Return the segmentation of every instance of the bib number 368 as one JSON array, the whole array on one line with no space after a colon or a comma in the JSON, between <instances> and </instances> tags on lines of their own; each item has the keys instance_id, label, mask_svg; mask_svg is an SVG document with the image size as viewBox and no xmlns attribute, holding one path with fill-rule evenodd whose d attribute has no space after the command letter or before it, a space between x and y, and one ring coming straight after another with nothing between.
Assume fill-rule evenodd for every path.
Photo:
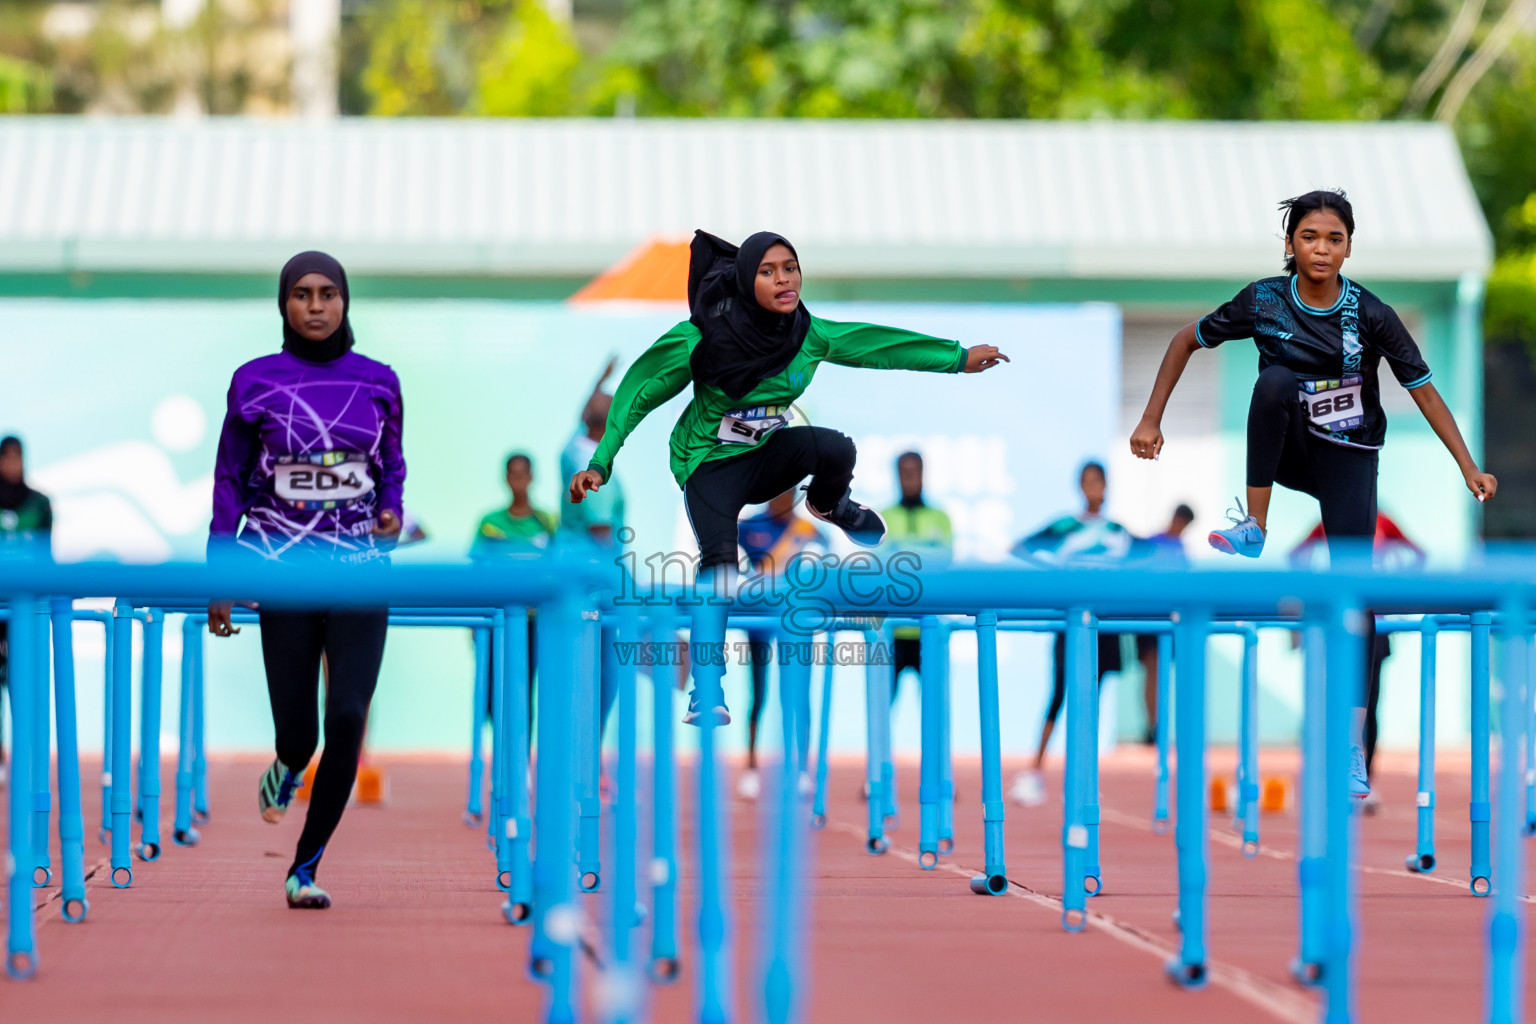
<instances>
[{"instance_id":1,"label":"bib number 368","mask_svg":"<svg viewBox=\"0 0 1536 1024\"><path fill-rule=\"evenodd\" d=\"M1302 382L1300 397L1312 426L1320 431L1337 432L1353 429L1363 423L1363 411L1361 399L1363 379L1360 374L1351 374L1338 379L1308 381Z\"/></svg>"}]
</instances>

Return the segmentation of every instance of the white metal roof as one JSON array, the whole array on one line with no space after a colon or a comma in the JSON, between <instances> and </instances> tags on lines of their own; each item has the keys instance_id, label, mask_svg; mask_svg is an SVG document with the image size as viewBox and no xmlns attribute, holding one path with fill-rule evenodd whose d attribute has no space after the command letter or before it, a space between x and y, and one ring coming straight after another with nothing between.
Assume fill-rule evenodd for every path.
<instances>
[{"instance_id":1,"label":"white metal roof","mask_svg":"<svg viewBox=\"0 0 1536 1024\"><path fill-rule=\"evenodd\" d=\"M733 238L768 226L795 240L809 270L835 277L1246 278L1275 272L1280 257L1278 199L1320 186L1345 186L1355 204L1358 226L1352 271L1363 279L1448 280L1487 269L1492 243L1450 130L1434 123L1311 123L659 120L301 120L0 117L0 271L111 270L269 272L299 247L325 247L358 271L409 274L577 275L598 272L648 236L689 234L696 226Z\"/></svg>"}]
</instances>

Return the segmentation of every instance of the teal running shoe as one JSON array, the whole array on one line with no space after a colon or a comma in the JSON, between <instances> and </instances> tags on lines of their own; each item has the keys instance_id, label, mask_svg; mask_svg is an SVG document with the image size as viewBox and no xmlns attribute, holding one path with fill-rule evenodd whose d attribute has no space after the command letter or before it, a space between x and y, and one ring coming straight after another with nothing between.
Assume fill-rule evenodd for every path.
<instances>
[{"instance_id":1,"label":"teal running shoe","mask_svg":"<svg viewBox=\"0 0 1536 1024\"><path fill-rule=\"evenodd\" d=\"M1355 799L1366 800L1371 794L1371 790L1367 770L1365 753L1363 747L1359 745L1352 745L1350 757L1350 796Z\"/></svg>"},{"instance_id":2,"label":"teal running shoe","mask_svg":"<svg viewBox=\"0 0 1536 1024\"><path fill-rule=\"evenodd\" d=\"M705 718L705 713L700 703L697 691L690 691L688 708L683 720L684 724L697 726ZM729 709L725 704L721 703L712 708L710 712L714 725L721 726L730 724L731 720Z\"/></svg>"},{"instance_id":3,"label":"teal running shoe","mask_svg":"<svg viewBox=\"0 0 1536 1024\"><path fill-rule=\"evenodd\" d=\"M1232 523L1228 528L1212 531L1207 538L1211 547L1221 552L1257 558L1262 554L1266 535L1255 518L1244 510L1242 503L1238 501L1235 517L1229 509L1228 516Z\"/></svg>"},{"instance_id":4,"label":"teal running shoe","mask_svg":"<svg viewBox=\"0 0 1536 1024\"><path fill-rule=\"evenodd\" d=\"M296 772L288 768L277 758L262 776L258 792L258 804L261 815L265 821L275 824L282 820L293 798L303 781L303 769Z\"/></svg>"},{"instance_id":5,"label":"teal running shoe","mask_svg":"<svg viewBox=\"0 0 1536 1024\"><path fill-rule=\"evenodd\" d=\"M328 894L316 885L312 876L300 867L287 877L285 884L285 892L288 906L293 909L328 909L331 905L331 900Z\"/></svg>"}]
</instances>

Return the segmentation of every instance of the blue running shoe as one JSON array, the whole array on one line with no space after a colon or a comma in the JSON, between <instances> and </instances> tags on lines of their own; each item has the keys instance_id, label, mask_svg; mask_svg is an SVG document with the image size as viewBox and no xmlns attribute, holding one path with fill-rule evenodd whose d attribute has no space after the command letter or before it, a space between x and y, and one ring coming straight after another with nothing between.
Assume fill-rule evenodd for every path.
<instances>
[{"instance_id":1,"label":"blue running shoe","mask_svg":"<svg viewBox=\"0 0 1536 1024\"><path fill-rule=\"evenodd\" d=\"M1221 552L1257 558L1262 554L1266 535L1252 515L1247 514L1239 500L1235 516L1228 512L1232 525L1226 529L1214 530L1209 535L1208 540L1211 547Z\"/></svg>"},{"instance_id":2,"label":"blue running shoe","mask_svg":"<svg viewBox=\"0 0 1536 1024\"><path fill-rule=\"evenodd\" d=\"M1363 747L1359 745L1351 745L1350 774L1350 796L1355 799L1364 800L1370 796L1371 792L1367 770L1365 753Z\"/></svg>"},{"instance_id":3,"label":"blue running shoe","mask_svg":"<svg viewBox=\"0 0 1536 1024\"><path fill-rule=\"evenodd\" d=\"M690 696L688 708L683 720L683 724L698 725L703 715L696 690L690 692ZM730 724L731 718L728 708L722 703L712 708L713 722L716 726L722 726Z\"/></svg>"},{"instance_id":4,"label":"blue running shoe","mask_svg":"<svg viewBox=\"0 0 1536 1024\"><path fill-rule=\"evenodd\" d=\"M303 770L296 772L287 768L280 760L274 759L273 763L263 775L259 786L258 804L261 815L265 821L275 824L282 820L293 798L303 781Z\"/></svg>"},{"instance_id":5,"label":"blue running shoe","mask_svg":"<svg viewBox=\"0 0 1536 1024\"><path fill-rule=\"evenodd\" d=\"M331 905L331 900L328 894L316 885L312 876L300 867L285 879L285 893L288 905L291 909L328 909Z\"/></svg>"}]
</instances>

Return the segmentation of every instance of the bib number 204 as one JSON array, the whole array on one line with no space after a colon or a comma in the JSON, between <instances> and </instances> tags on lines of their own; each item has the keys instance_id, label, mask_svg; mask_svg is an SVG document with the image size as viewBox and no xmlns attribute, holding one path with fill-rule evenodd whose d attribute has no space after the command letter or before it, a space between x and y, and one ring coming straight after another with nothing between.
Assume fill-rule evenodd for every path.
<instances>
[{"instance_id":1,"label":"bib number 204","mask_svg":"<svg viewBox=\"0 0 1536 1024\"><path fill-rule=\"evenodd\" d=\"M278 497L298 507L330 507L362 498L373 490L374 484L366 462L360 459L338 458L333 455L322 459L280 463L275 467L274 488Z\"/></svg>"},{"instance_id":2,"label":"bib number 204","mask_svg":"<svg viewBox=\"0 0 1536 1024\"><path fill-rule=\"evenodd\" d=\"M345 476L328 469L300 470L292 470L288 477L288 489L292 491L315 491L322 492L342 490L354 490L364 486L355 469L347 470Z\"/></svg>"}]
</instances>

